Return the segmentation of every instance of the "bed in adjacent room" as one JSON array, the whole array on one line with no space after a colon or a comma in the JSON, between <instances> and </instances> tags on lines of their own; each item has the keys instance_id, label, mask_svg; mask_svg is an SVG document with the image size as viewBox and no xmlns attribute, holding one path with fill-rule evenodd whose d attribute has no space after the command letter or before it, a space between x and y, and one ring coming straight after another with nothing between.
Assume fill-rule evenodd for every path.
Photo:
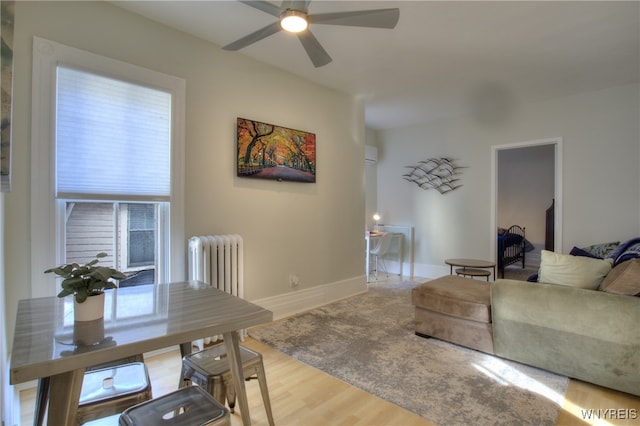
<instances>
[{"instance_id":1,"label":"bed in adjacent room","mask_svg":"<svg viewBox=\"0 0 640 426\"><path fill-rule=\"evenodd\" d=\"M498 228L497 239L497 263L500 276L504 278L504 270L506 266L521 262L523 270L525 267L525 254L534 247L525 239L525 228L518 225L513 225L508 228Z\"/></svg>"}]
</instances>

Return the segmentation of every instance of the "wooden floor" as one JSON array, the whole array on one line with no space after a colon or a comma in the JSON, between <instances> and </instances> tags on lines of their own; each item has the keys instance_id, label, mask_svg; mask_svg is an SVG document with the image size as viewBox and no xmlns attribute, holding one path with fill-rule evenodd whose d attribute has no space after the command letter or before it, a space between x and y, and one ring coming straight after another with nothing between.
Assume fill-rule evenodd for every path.
<instances>
[{"instance_id":1,"label":"wooden floor","mask_svg":"<svg viewBox=\"0 0 640 426\"><path fill-rule=\"evenodd\" d=\"M243 344L263 354L267 378L276 425L284 426L321 425L399 425L404 426L432 424L421 417L345 383L321 371L293 359L249 337ZM629 425L640 426L640 398L571 379L557 425ZM159 396L177 388L181 360L177 347L174 351L146 358L151 378L154 396ZM251 420L254 425L268 425L257 381L246 382ZM22 426L32 424L35 390L25 390L20 393ZM241 418L237 409L232 416L232 426L241 425ZM592 420L583 420L584 414L591 410ZM610 419L613 409L619 419Z\"/></svg>"}]
</instances>

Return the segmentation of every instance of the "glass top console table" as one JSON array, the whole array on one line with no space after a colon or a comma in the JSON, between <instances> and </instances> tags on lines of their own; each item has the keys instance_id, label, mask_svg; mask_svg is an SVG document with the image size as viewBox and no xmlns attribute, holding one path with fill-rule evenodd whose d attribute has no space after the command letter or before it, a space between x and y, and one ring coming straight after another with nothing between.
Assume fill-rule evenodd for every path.
<instances>
[{"instance_id":1,"label":"glass top console table","mask_svg":"<svg viewBox=\"0 0 640 426\"><path fill-rule=\"evenodd\" d=\"M109 291L112 311L105 313L105 320L91 321L92 325L73 322L73 312L69 307L70 298L47 297L21 300L18 305L10 370L10 384L16 384L47 377L50 381L50 392L48 425L71 425L77 423L76 414L85 368L151 351L176 345L187 346L186 343L208 336L222 334L229 354L230 368L244 425L251 424L242 373L237 331L273 320L273 312L198 281L164 284L122 288ZM141 309L140 300L141 287L146 287L145 300L151 305L151 309ZM77 339L82 330L82 340Z\"/></svg>"}]
</instances>

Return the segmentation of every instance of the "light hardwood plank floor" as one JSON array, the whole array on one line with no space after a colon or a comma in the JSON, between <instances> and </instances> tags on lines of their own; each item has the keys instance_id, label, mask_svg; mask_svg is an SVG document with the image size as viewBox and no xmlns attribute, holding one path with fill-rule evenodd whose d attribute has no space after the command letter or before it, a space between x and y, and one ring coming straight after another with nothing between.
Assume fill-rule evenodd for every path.
<instances>
[{"instance_id":1,"label":"light hardwood plank floor","mask_svg":"<svg viewBox=\"0 0 640 426\"><path fill-rule=\"evenodd\" d=\"M349 425L386 426L390 425L405 426L433 425L426 420L406 410L361 390L323 372L300 362L264 344L248 338L243 344L263 354L274 418L277 426ZM570 380L564 403L556 423L560 426L587 425L615 425L640 426L640 398L576 380ZM146 358L153 389L154 396L160 396L177 388L181 364L180 355L177 348L173 351ZM252 424L259 426L268 424L257 381L246 382ZM22 425L32 425L35 390L30 389L20 392ZM231 416L233 426L242 425L240 414L238 410ZM384 286L386 281L380 281L369 286ZM391 277L389 283L399 279ZM591 419L585 418L591 413ZM614 411L617 418L612 418Z\"/></svg>"},{"instance_id":2,"label":"light hardwood plank floor","mask_svg":"<svg viewBox=\"0 0 640 426\"><path fill-rule=\"evenodd\" d=\"M432 425L423 418L345 383L317 369L310 367L250 338L242 344L263 354L274 418L277 425L408 425ZM154 396L159 396L177 388L181 364L179 349L144 359L149 369ZM252 422L256 426L268 424L258 384L254 379L246 383ZM20 392L21 408L21 421L24 426L32 424L35 390L30 389ZM233 426L242 425L239 409L231 417Z\"/></svg>"},{"instance_id":3,"label":"light hardwood plank floor","mask_svg":"<svg viewBox=\"0 0 640 426\"><path fill-rule=\"evenodd\" d=\"M261 353L264 359L275 422L280 426L297 425L433 425L426 420L410 412L345 383L321 371L304 364L248 337L245 345ZM563 408L557 420L557 425L640 425L640 398L575 380L570 380ZM178 381L181 363L179 350L173 351L147 358L153 388L154 396L160 396L176 388ZM246 382L252 423L259 426L268 424L257 381ZM22 426L32 424L35 390L25 390L20 393ZM584 410L600 410L600 419L596 417L597 411L593 411L591 420L582 420ZM232 416L232 426L242 425L238 410ZM627 419L611 419L611 413L603 410L618 410L617 417L627 416Z\"/></svg>"}]
</instances>

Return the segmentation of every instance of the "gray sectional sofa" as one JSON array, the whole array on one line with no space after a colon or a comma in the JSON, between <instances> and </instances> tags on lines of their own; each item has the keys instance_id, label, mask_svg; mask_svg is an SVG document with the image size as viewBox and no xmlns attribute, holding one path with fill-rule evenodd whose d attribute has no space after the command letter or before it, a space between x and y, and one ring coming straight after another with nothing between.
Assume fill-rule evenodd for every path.
<instances>
[{"instance_id":1,"label":"gray sectional sofa","mask_svg":"<svg viewBox=\"0 0 640 426\"><path fill-rule=\"evenodd\" d=\"M636 297L558 285L507 280L498 280L491 285L491 298L494 352L498 356L599 385L640 396L640 297Z\"/></svg>"},{"instance_id":2,"label":"gray sectional sofa","mask_svg":"<svg viewBox=\"0 0 640 426\"><path fill-rule=\"evenodd\" d=\"M574 281L572 286L555 283L526 282L502 279L489 283L452 276L445 276L425 283L413 289L412 302L415 307L415 320L416 334L425 337L434 337L491 354L613 389L640 396L640 296L640 258L615 267L602 279L599 287L579 288Z\"/></svg>"}]
</instances>

